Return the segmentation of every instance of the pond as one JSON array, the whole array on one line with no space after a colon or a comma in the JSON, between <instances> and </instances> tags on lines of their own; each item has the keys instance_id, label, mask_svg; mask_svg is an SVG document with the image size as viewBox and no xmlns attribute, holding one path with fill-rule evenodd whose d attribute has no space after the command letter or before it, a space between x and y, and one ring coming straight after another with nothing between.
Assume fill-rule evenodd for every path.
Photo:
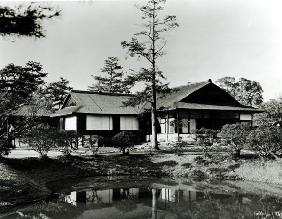
<instances>
[{"instance_id":1,"label":"pond","mask_svg":"<svg viewBox=\"0 0 282 219\"><path fill-rule=\"evenodd\" d=\"M56 196L47 201L47 200L31 204L8 214L2 218L58 218L62 219L79 218L95 218L99 219L110 218L116 218L121 219L128 218L150 218L155 219L172 218L196 218L200 219L207 218L220 218L224 219L233 218L282 218L282 198L254 193L244 192L236 187L232 187L222 184L207 184L175 181L167 179L152 179L112 178L105 178L88 178L77 180L70 182L56 182L48 186L53 189Z\"/></svg>"}]
</instances>

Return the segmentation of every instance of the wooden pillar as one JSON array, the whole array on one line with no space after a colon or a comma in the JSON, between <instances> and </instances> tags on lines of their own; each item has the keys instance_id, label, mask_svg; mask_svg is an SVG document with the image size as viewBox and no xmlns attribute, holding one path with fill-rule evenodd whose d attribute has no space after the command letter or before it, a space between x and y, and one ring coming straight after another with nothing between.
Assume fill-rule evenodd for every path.
<instances>
[{"instance_id":1,"label":"wooden pillar","mask_svg":"<svg viewBox=\"0 0 282 219\"><path fill-rule=\"evenodd\" d=\"M190 111L188 111L188 124L187 122L188 128L188 133L191 134L190 125L190 121L191 123L190 118Z\"/></svg>"},{"instance_id":2,"label":"wooden pillar","mask_svg":"<svg viewBox=\"0 0 282 219\"><path fill-rule=\"evenodd\" d=\"M179 113L177 109L176 110L176 127L177 137L177 141L180 141L180 126L179 121L180 123L179 118Z\"/></svg>"},{"instance_id":3,"label":"wooden pillar","mask_svg":"<svg viewBox=\"0 0 282 219\"><path fill-rule=\"evenodd\" d=\"M166 128L165 126L166 129L167 141L168 143L169 137L169 112L168 110L166 117Z\"/></svg>"}]
</instances>

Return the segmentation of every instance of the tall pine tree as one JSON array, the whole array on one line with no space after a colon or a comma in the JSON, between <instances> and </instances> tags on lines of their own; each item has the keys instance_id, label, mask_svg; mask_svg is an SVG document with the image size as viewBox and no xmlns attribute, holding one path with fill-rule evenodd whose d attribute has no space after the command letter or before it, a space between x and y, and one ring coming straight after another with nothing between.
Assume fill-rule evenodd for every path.
<instances>
[{"instance_id":1,"label":"tall pine tree","mask_svg":"<svg viewBox=\"0 0 282 219\"><path fill-rule=\"evenodd\" d=\"M68 94L73 88L70 86L69 85L69 81L66 79L62 77L60 77L60 80L55 82L50 82L52 83L47 84L47 86L40 91L41 95L45 98L46 98L53 103L57 102L61 105Z\"/></svg>"},{"instance_id":2,"label":"tall pine tree","mask_svg":"<svg viewBox=\"0 0 282 219\"><path fill-rule=\"evenodd\" d=\"M105 61L104 66L101 70L101 72L105 74L105 76L91 76L94 78L95 82L94 84L88 87L90 91L98 91L112 93L130 93L130 90L131 86L128 82L124 80L124 73L122 69L122 66L118 63L119 61L117 57L108 57Z\"/></svg>"},{"instance_id":3,"label":"tall pine tree","mask_svg":"<svg viewBox=\"0 0 282 219\"><path fill-rule=\"evenodd\" d=\"M166 44L166 41L164 37L164 33L173 29L179 26L176 20L176 16L161 16L161 12L164 8L163 5L166 0L149 0L146 5L137 8L142 12L142 31L135 33L130 42L124 41L121 44L123 48L127 49L130 56L135 56L144 58L148 62L148 66L141 69L140 71L129 76L128 80L132 83L141 82L145 82L145 89L141 92L137 92L137 97L133 99L132 104L138 104L138 102L146 101L151 103L151 112L152 134L152 139L151 141L152 145L155 149L159 149L157 142L157 111L156 107L157 97L156 99L157 93L164 91L168 89L167 85L163 81L165 78L163 74L159 69L156 62L156 61L165 54L163 50Z\"/></svg>"}]
</instances>

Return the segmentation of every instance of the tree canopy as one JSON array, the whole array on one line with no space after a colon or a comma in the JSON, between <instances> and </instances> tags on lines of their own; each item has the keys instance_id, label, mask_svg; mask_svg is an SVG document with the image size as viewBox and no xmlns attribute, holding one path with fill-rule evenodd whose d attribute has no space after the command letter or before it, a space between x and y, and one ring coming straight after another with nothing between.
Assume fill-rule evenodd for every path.
<instances>
[{"instance_id":1,"label":"tree canopy","mask_svg":"<svg viewBox=\"0 0 282 219\"><path fill-rule=\"evenodd\" d=\"M263 90L259 82L250 80L245 78L240 78L237 82L234 77L225 77L218 79L217 82L221 88L222 88L230 94L238 101L242 104L248 106L259 106L263 101Z\"/></svg>"},{"instance_id":2,"label":"tree canopy","mask_svg":"<svg viewBox=\"0 0 282 219\"><path fill-rule=\"evenodd\" d=\"M48 19L55 17L60 15L60 11L55 9L51 7L46 7L38 5L34 3L31 3L27 6L21 5L15 8L7 7L0 6L0 34L3 36L15 35L18 36L25 36L29 37L33 36L37 38L45 37L42 25L42 21Z\"/></svg>"},{"instance_id":3,"label":"tree canopy","mask_svg":"<svg viewBox=\"0 0 282 219\"><path fill-rule=\"evenodd\" d=\"M113 93L130 93L131 84L124 80L124 74L122 66L118 63L119 61L117 57L108 57L105 61L104 66L101 70L102 73L104 73L104 76L91 76L94 78L95 82L93 85L89 86L89 90L93 91L97 91Z\"/></svg>"},{"instance_id":4,"label":"tree canopy","mask_svg":"<svg viewBox=\"0 0 282 219\"><path fill-rule=\"evenodd\" d=\"M281 126L282 124L282 98L277 98L279 99L272 99L265 102L261 105L261 108L265 110L265 111L266 112L255 115L254 120L254 124L259 126L264 125L273 125L275 124Z\"/></svg>"},{"instance_id":5,"label":"tree canopy","mask_svg":"<svg viewBox=\"0 0 282 219\"><path fill-rule=\"evenodd\" d=\"M57 102L61 103L63 102L65 98L72 89L71 85L70 87L69 85L69 81L66 79L62 77L61 76L59 81L52 82L48 84L40 91L42 96L46 99L50 100L53 103Z\"/></svg>"},{"instance_id":6,"label":"tree canopy","mask_svg":"<svg viewBox=\"0 0 282 219\"><path fill-rule=\"evenodd\" d=\"M0 70L0 92L3 94L16 94L21 98L26 99L30 98L35 91L39 89L39 87L45 83L44 79L47 75L47 73L43 71L42 65L37 62L29 61L23 66L17 66L12 63L7 65L7 66Z\"/></svg>"}]
</instances>

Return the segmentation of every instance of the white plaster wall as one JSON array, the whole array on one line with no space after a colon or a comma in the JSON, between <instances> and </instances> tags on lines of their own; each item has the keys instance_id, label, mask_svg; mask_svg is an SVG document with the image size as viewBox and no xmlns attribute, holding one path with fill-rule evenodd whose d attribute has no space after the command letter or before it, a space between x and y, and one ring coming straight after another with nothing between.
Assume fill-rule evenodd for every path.
<instances>
[{"instance_id":1,"label":"white plaster wall","mask_svg":"<svg viewBox=\"0 0 282 219\"><path fill-rule=\"evenodd\" d=\"M65 128L63 129L68 130L77 130L77 117L75 116L71 116L73 117L69 117L65 118Z\"/></svg>"},{"instance_id":2,"label":"white plaster wall","mask_svg":"<svg viewBox=\"0 0 282 219\"><path fill-rule=\"evenodd\" d=\"M245 120L250 121L252 120L252 114L242 114L244 113L240 114L240 120L242 120L247 121Z\"/></svg>"},{"instance_id":3,"label":"white plaster wall","mask_svg":"<svg viewBox=\"0 0 282 219\"><path fill-rule=\"evenodd\" d=\"M100 115L87 115L86 118L86 130L111 130L113 129L113 125L112 116Z\"/></svg>"},{"instance_id":4,"label":"white plaster wall","mask_svg":"<svg viewBox=\"0 0 282 219\"><path fill-rule=\"evenodd\" d=\"M139 122L137 117L133 116L120 116L120 130L139 130Z\"/></svg>"}]
</instances>

